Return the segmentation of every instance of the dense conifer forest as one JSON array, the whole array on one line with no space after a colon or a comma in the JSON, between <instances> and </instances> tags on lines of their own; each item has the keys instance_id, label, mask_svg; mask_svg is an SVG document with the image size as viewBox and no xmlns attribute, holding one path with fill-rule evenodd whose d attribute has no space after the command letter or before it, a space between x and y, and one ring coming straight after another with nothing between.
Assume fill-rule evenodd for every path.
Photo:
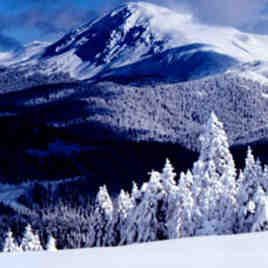
<instances>
[{"instance_id":1,"label":"dense conifer forest","mask_svg":"<svg viewBox=\"0 0 268 268\"><path fill-rule=\"evenodd\" d=\"M255 159L249 147L243 171L236 169L234 161L229 149L228 139L222 123L218 119L213 112L204 127L200 137L201 149L198 159L191 170L177 174L168 159L161 172L151 171L149 181L138 186L134 181L131 193L122 189L119 195L110 195L106 186L100 187L95 199L92 195L79 192L80 187L75 188L72 179L69 186L65 180L57 185L50 183L25 183L28 193L20 196L14 203L5 202L1 203L0 227L1 231L2 250L6 252L21 251L56 250L56 249L117 246L129 244L196 236L233 234L253 232L267 230L268 226L268 166L262 166L260 162ZM79 186L81 181L78 177L77 182Z\"/></svg>"}]
</instances>

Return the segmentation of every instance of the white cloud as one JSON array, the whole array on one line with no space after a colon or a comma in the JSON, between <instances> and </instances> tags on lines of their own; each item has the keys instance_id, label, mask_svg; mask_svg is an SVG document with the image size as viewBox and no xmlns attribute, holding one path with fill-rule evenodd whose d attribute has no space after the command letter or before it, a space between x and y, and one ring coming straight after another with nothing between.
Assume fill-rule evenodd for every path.
<instances>
[{"instance_id":1,"label":"white cloud","mask_svg":"<svg viewBox=\"0 0 268 268\"><path fill-rule=\"evenodd\" d=\"M195 17L197 19L204 23L213 24L233 26L237 27L241 27L245 25L256 25L261 18L264 10L268 5L268 0L148 0L152 2L175 9L179 9L180 10L185 9L189 10Z\"/></svg>"}]
</instances>

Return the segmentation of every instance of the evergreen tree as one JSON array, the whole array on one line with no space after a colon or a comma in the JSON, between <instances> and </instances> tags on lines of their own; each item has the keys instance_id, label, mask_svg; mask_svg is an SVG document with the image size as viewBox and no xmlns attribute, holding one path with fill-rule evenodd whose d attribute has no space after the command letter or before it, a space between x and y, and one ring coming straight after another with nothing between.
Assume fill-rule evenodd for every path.
<instances>
[{"instance_id":1,"label":"evergreen tree","mask_svg":"<svg viewBox=\"0 0 268 268\"><path fill-rule=\"evenodd\" d=\"M244 187L247 194L247 200L244 201L246 201L251 200L255 194L258 188L261 184L260 183L260 179L263 173L262 168L259 161L255 161L254 155L253 154L251 148L248 149L248 150L245 167L244 170L244 174L243 187Z\"/></svg>"},{"instance_id":2,"label":"evergreen tree","mask_svg":"<svg viewBox=\"0 0 268 268\"><path fill-rule=\"evenodd\" d=\"M89 240L89 246L94 246L101 247L108 246L112 244L112 241L110 241L112 229L111 226L112 226L113 210L113 204L111 200L110 196L105 185L104 187L100 187L100 189L97 195L95 203L95 208L92 216L91 219L90 226L91 224L91 230Z\"/></svg>"},{"instance_id":3,"label":"evergreen tree","mask_svg":"<svg viewBox=\"0 0 268 268\"><path fill-rule=\"evenodd\" d=\"M179 188L178 202L177 200L178 207L177 212L180 219L178 221L179 230L178 231L177 237L184 237L193 236L194 234L194 228L195 226L193 221L194 221L193 217L194 205L194 200L192 196L193 177L191 172L189 170L186 174L182 173L180 177L178 188ZM176 231L176 227L175 225L172 229Z\"/></svg>"},{"instance_id":4,"label":"evergreen tree","mask_svg":"<svg viewBox=\"0 0 268 268\"><path fill-rule=\"evenodd\" d=\"M268 192L268 165L265 165L263 171L261 178L261 184L263 188L266 193Z\"/></svg>"},{"instance_id":5,"label":"evergreen tree","mask_svg":"<svg viewBox=\"0 0 268 268\"><path fill-rule=\"evenodd\" d=\"M169 239L175 239L181 237L193 236L193 231L194 226L192 220L192 214L194 205L192 195L192 188L193 182L192 173L189 171L185 174L182 172L180 176L179 183L177 189L176 199L174 202L174 209L172 214L171 214L167 224L168 228Z\"/></svg>"},{"instance_id":6,"label":"evergreen tree","mask_svg":"<svg viewBox=\"0 0 268 268\"><path fill-rule=\"evenodd\" d=\"M258 187L258 189L255 194L254 197L255 211L252 222L253 223L250 229L251 232L267 231L268 229L268 199L263 190L262 187Z\"/></svg>"},{"instance_id":7,"label":"evergreen tree","mask_svg":"<svg viewBox=\"0 0 268 268\"><path fill-rule=\"evenodd\" d=\"M239 190L238 191L238 202L239 208L237 216L237 228L236 232L249 232L253 223L254 219L253 214L256 212L251 208L256 205L253 199L256 193L261 186L261 182L263 175L263 171L259 161L255 161L255 159L250 148L249 147L245 163L245 167L243 172L241 172L238 181Z\"/></svg>"},{"instance_id":8,"label":"evergreen tree","mask_svg":"<svg viewBox=\"0 0 268 268\"><path fill-rule=\"evenodd\" d=\"M52 236L49 236L49 238L46 246L46 250L49 251L57 251L56 243L56 239Z\"/></svg>"},{"instance_id":9,"label":"evergreen tree","mask_svg":"<svg viewBox=\"0 0 268 268\"><path fill-rule=\"evenodd\" d=\"M30 225L27 225L25 231L24 235L22 240L21 247L23 251L39 251L43 250L39 237L39 236L34 234Z\"/></svg>"},{"instance_id":10,"label":"evergreen tree","mask_svg":"<svg viewBox=\"0 0 268 268\"><path fill-rule=\"evenodd\" d=\"M127 243L127 238L128 234L127 231L128 219L130 215L130 213L134 207L134 203L129 194L122 190L118 198L117 203L117 207L114 214L113 221L113 228L112 226L113 231L111 232L112 236L111 241L113 241L113 245L123 245Z\"/></svg>"},{"instance_id":11,"label":"evergreen tree","mask_svg":"<svg viewBox=\"0 0 268 268\"><path fill-rule=\"evenodd\" d=\"M200 155L198 161L194 164L193 173L193 184L192 191L193 197L196 207L194 210L193 220L195 225L197 234L204 235L214 234L231 233L235 223L236 207L236 197L237 193L236 180L236 171L234 161L229 149L228 139L222 124L213 112L207 123L204 127L203 133L200 137L201 147Z\"/></svg>"},{"instance_id":12,"label":"evergreen tree","mask_svg":"<svg viewBox=\"0 0 268 268\"><path fill-rule=\"evenodd\" d=\"M210 177L211 173L206 172L202 177L202 183L201 190L195 201L197 206L197 207L194 211L195 215L194 216L194 220L196 232L197 235L208 235L217 234L217 225L220 224L220 219L218 213L217 213L220 208L218 206L218 202L222 195L222 188L218 177ZM210 170L213 170L213 163L215 162L211 161L209 166Z\"/></svg>"},{"instance_id":13,"label":"evergreen tree","mask_svg":"<svg viewBox=\"0 0 268 268\"><path fill-rule=\"evenodd\" d=\"M218 177L226 180L231 179L236 177L236 171L234 161L229 149L228 137L227 136L222 123L218 119L214 112L212 112L210 117L207 123L204 127L203 134L200 136L201 148L199 159L203 164L203 171L208 172L210 177L216 174L210 174L210 170L209 166L211 160L215 166L215 171L214 166L212 171L217 173ZM223 176L227 174L230 176Z\"/></svg>"},{"instance_id":14,"label":"evergreen tree","mask_svg":"<svg viewBox=\"0 0 268 268\"><path fill-rule=\"evenodd\" d=\"M163 197L164 191L160 180L162 176L157 172L152 172L148 185L144 194L144 197L140 204L137 208L138 216L138 242L145 242L154 241L158 240L158 231L162 226L160 228L160 222L158 219L162 216L156 214L160 211L159 202Z\"/></svg>"},{"instance_id":15,"label":"evergreen tree","mask_svg":"<svg viewBox=\"0 0 268 268\"><path fill-rule=\"evenodd\" d=\"M15 252L19 252L21 251L19 246L18 246L14 240L12 232L9 230L7 234L7 236L4 242L3 251L4 252L10 252L8 253Z\"/></svg>"},{"instance_id":16,"label":"evergreen tree","mask_svg":"<svg viewBox=\"0 0 268 268\"><path fill-rule=\"evenodd\" d=\"M177 214L178 204L178 188L175 180L176 174L173 167L168 159L167 159L164 167L161 174L161 183L163 188L164 194L161 201L161 205L160 209L163 216L162 223L162 238L164 239L168 239L172 237L174 237L173 231L173 227L175 218L172 215Z\"/></svg>"},{"instance_id":17,"label":"evergreen tree","mask_svg":"<svg viewBox=\"0 0 268 268\"><path fill-rule=\"evenodd\" d=\"M152 171L149 183L145 183L142 188L142 195L140 203L136 207L132 214L131 220L129 221L128 232L129 232L128 243L139 242L146 242L159 240L163 239L163 236L166 231L163 230L167 227L163 224L165 221L165 216L161 211L163 199L165 194L163 187L161 183L161 174L158 172Z\"/></svg>"},{"instance_id":18,"label":"evergreen tree","mask_svg":"<svg viewBox=\"0 0 268 268\"><path fill-rule=\"evenodd\" d=\"M142 196L141 192L138 187L136 183L134 182L133 182L131 194L131 199L134 204L138 203L140 202L141 194Z\"/></svg>"},{"instance_id":19,"label":"evergreen tree","mask_svg":"<svg viewBox=\"0 0 268 268\"><path fill-rule=\"evenodd\" d=\"M145 191L147 187L147 183L144 183L141 189L139 190L137 185L134 181L133 184L130 198L131 198L132 205L133 204L131 209L130 210L126 219L126 226L125 230L122 230L121 233L122 236L120 244L122 245L127 244L131 244L137 242L138 232L138 224L137 220L139 220L135 217L138 217L137 208L138 206L141 202L144 195L144 191Z\"/></svg>"},{"instance_id":20,"label":"evergreen tree","mask_svg":"<svg viewBox=\"0 0 268 268\"><path fill-rule=\"evenodd\" d=\"M161 182L163 185L164 189L166 192L170 192L177 191L176 182L175 180L176 174L174 171L174 169L169 160L170 159L167 159L164 167L161 174Z\"/></svg>"}]
</instances>

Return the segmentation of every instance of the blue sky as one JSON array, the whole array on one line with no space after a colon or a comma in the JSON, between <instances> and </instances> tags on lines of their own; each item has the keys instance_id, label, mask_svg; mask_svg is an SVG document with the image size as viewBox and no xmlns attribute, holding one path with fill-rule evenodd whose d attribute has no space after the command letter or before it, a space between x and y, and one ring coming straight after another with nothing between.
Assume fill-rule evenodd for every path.
<instances>
[{"instance_id":1,"label":"blue sky","mask_svg":"<svg viewBox=\"0 0 268 268\"><path fill-rule=\"evenodd\" d=\"M47 9L47 10L53 8L61 6L69 2L69 3L72 1L61 0L49 1L45 0L41 1L37 0L36 1L26 0L22 1L18 0L10 0L6 1L3 1L0 6L0 12L16 12L27 9L33 7L40 7ZM101 5L103 4L101 3L106 1L90 0L75 0L75 5L84 8L97 9Z\"/></svg>"},{"instance_id":2,"label":"blue sky","mask_svg":"<svg viewBox=\"0 0 268 268\"><path fill-rule=\"evenodd\" d=\"M11 48L15 49L26 43L36 40L45 41L51 41L55 40L74 27L86 21L90 20L100 14L106 9L111 8L118 4L119 0L48 0L9 0L5 1L0 1L0 50L8 50Z\"/></svg>"},{"instance_id":3,"label":"blue sky","mask_svg":"<svg viewBox=\"0 0 268 268\"><path fill-rule=\"evenodd\" d=\"M101 14L105 11L114 7L128 0L4 0L0 2L0 50L7 50L20 48L23 44L31 42L34 40L47 41L52 41L57 39L74 27L92 19ZM229 26L234 26L246 31L249 30L255 32L268 34L268 0L172 0L149 0L149 1L176 9L182 6L187 9L200 21L211 24L225 24Z\"/></svg>"}]
</instances>

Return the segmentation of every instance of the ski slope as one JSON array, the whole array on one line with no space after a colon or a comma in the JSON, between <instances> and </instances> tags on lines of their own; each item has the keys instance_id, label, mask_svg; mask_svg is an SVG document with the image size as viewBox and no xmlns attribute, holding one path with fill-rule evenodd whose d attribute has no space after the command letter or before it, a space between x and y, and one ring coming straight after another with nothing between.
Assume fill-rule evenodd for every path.
<instances>
[{"instance_id":1,"label":"ski slope","mask_svg":"<svg viewBox=\"0 0 268 268\"><path fill-rule=\"evenodd\" d=\"M258 233L236 236L216 237L206 237L185 239L129 246L119 248L91 249L76 250L53 252L29 253L19 253L15 256L12 254L4 254L0 255L0 259L1 267L24 268L48 268L46 267L69 268L91 267L98 268L144 268L153 267L155 268L172 267L176 268L181 267L186 268L190 267L207 268L239 268L237 267L250 268L254 267L258 268L267 267L268 263L267 245L268 243L268 233Z\"/></svg>"}]
</instances>

